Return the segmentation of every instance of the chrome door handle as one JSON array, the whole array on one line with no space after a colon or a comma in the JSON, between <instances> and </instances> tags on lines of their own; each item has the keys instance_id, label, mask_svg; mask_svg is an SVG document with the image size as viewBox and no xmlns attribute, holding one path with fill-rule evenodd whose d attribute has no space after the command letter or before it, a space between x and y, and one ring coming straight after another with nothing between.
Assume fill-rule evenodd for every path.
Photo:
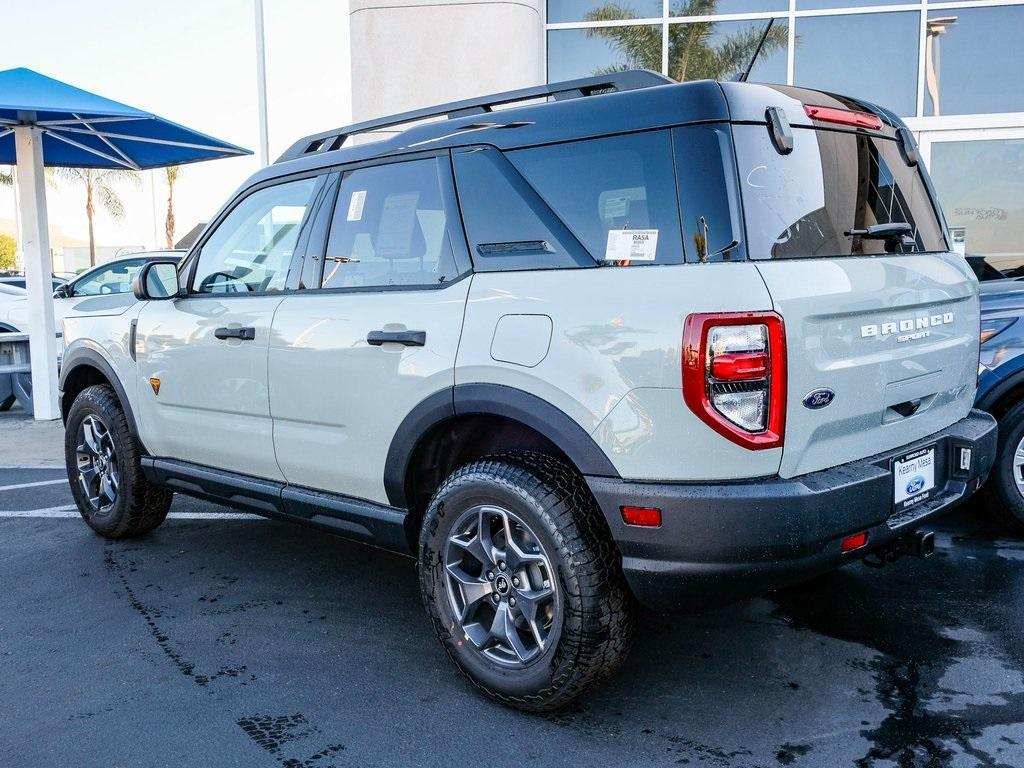
<instances>
[{"instance_id":1,"label":"chrome door handle","mask_svg":"<svg viewBox=\"0 0 1024 768\"><path fill-rule=\"evenodd\" d=\"M380 346L385 343L395 343L407 346L424 346L426 338L426 331L407 331L387 332L380 330L370 332L367 336L367 341L370 346Z\"/></svg>"}]
</instances>

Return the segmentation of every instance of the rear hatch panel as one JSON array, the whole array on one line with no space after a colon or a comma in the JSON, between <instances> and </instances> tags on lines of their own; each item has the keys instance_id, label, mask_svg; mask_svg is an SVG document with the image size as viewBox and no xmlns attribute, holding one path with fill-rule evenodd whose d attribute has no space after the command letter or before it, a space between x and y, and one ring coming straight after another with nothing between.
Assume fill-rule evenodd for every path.
<instances>
[{"instance_id":1,"label":"rear hatch panel","mask_svg":"<svg viewBox=\"0 0 1024 768\"><path fill-rule=\"evenodd\" d=\"M926 437L967 416L972 406L976 381L979 313L974 284L961 257L954 254L881 257L849 257L833 260L780 260L757 265L786 326L788 355L787 420L780 476L788 478L884 452ZM803 402L811 392L825 387L835 392L829 406L809 408Z\"/></svg>"},{"instance_id":2,"label":"rear hatch panel","mask_svg":"<svg viewBox=\"0 0 1024 768\"><path fill-rule=\"evenodd\" d=\"M963 258L950 252L942 218L923 167L915 163L912 142L898 119L883 109L852 99L794 87L722 85L730 104L749 259L756 263L787 330L787 411L781 477L789 478L894 450L924 438L967 416L972 406L977 378L979 313L976 278ZM777 107L789 122L792 147L778 146L764 117L767 107ZM811 119L809 105L828 108L829 120ZM898 237L890 233L893 227L906 229Z\"/></svg>"}]
</instances>

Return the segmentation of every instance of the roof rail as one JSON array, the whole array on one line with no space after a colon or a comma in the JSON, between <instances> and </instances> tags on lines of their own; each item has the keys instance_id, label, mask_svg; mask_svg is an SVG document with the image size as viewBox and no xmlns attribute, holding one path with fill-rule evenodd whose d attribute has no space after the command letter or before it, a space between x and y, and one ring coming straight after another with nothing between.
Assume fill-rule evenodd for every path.
<instances>
[{"instance_id":1,"label":"roof rail","mask_svg":"<svg viewBox=\"0 0 1024 768\"><path fill-rule=\"evenodd\" d=\"M305 137L296 142L274 162L279 163L322 151L329 151L341 148L347 138L354 135L436 117L455 118L471 115L491 113L496 106L541 98L550 97L558 101L611 92L631 90L673 83L672 79L650 70L627 70L596 77L572 80L516 90L419 109L366 121Z\"/></svg>"}]
</instances>

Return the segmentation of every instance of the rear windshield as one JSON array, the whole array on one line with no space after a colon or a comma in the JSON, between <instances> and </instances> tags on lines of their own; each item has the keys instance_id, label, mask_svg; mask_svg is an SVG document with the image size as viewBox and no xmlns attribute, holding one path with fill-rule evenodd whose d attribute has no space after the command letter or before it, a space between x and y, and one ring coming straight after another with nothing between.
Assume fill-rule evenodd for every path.
<instances>
[{"instance_id":1,"label":"rear windshield","mask_svg":"<svg viewBox=\"0 0 1024 768\"><path fill-rule=\"evenodd\" d=\"M780 155L771 143L766 127L758 125L735 125L734 136L747 229L749 258L759 259L885 254L889 252L934 252L947 250L941 224L918 167L907 166L895 140L834 130L794 129L794 150L788 155ZM852 233L875 224L906 223L912 230L904 242L868 238Z\"/></svg>"}]
</instances>

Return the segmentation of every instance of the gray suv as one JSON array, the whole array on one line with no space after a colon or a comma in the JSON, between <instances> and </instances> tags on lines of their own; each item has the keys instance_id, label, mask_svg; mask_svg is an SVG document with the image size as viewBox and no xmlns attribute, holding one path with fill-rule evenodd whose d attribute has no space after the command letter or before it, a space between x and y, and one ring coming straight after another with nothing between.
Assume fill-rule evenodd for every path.
<instances>
[{"instance_id":1,"label":"gray suv","mask_svg":"<svg viewBox=\"0 0 1024 768\"><path fill-rule=\"evenodd\" d=\"M921 526L974 492L989 470L995 450L995 421L972 408L978 367L978 287L965 261L950 250L946 228L910 133L891 112L850 98L787 87L718 82L672 83L651 72L626 72L445 105L306 137L250 179L224 207L181 263L150 262L135 277L136 304L115 317L66 318L62 397L69 478L84 520L103 537L139 536L159 526L176 491L315 527L416 557L425 607L447 654L482 692L512 706L540 712L560 708L619 666L629 645L635 600L657 609L686 610L750 596L865 557L885 563L905 553L928 554L931 539ZM386 128L392 135L372 144L348 139Z\"/></svg>"}]
</instances>

